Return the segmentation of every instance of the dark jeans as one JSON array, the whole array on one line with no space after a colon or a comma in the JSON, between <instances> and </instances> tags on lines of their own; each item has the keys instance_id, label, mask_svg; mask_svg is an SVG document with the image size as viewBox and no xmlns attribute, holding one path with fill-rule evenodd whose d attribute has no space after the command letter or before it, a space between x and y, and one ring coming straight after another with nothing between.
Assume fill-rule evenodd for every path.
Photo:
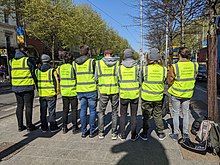
<instances>
[{"instance_id":1,"label":"dark jeans","mask_svg":"<svg viewBox=\"0 0 220 165\"><path fill-rule=\"evenodd\" d=\"M70 106L71 104L71 110L72 120L73 128L77 128L78 127L77 124L77 118L78 112L77 114L78 104L78 100L76 96L74 97L67 97L63 96L62 98L63 102L63 127L66 127L68 123L68 115Z\"/></svg>"},{"instance_id":2,"label":"dark jeans","mask_svg":"<svg viewBox=\"0 0 220 165\"><path fill-rule=\"evenodd\" d=\"M47 109L48 107L49 115L49 122L52 124L56 123L56 103L57 97L55 96L53 97L48 98L44 97L40 97L39 102L40 100L40 113L41 127L46 128L48 128L47 117Z\"/></svg>"},{"instance_id":3,"label":"dark jeans","mask_svg":"<svg viewBox=\"0 0 220 165\"><path fill-rule=\"evenodd\" d=\"M27 127L30 127L32 124L32 119L33 103L34 95L34 91L27 91L23 92L15 93L16 98L17 102L17 106L16 113L18 123L18 127L22 127L23 125L23 116L24 104L25 106L25 111L26 123Z\"/></svg>"},{"instance_id":4,"label":"dark jeans","mask_svg":"<svg viewBox=\"0 0 220 165\"><path fill-rule=\"evenodd\" d=\"M107 94L100 94L99 111L98 115L99 119L99 131L100 133L104 133L104 118L107 105L110 99L112 110L112 133L116 133L117 131L117 124L118 112L119 98L119 94L105 95Z\"/></svg>"},{"instance_id":5,"label":"dark jeans","mask_svg":"<svg viewBox=\"0 0 220 165\"><path fill-rule=\"evenodd\" d=\"M153 116L156 126L156 132L160 133L164 130L164 126L162 118L162 101L151 102L143 100L142 101L141 109L142 107L143 124L143 131L146 135L149 128L148 120Z\"/></svg>"},{"instance_id":6,"label":"dark jeans","mask_svg":"<svg viewBox=\"0 0 220 165\"><path fill-rule=\"evenodd\" d=\"M125 129L127 113L128 106L130 103L131 117L131 134L136 134L137 118L137 114L139 98L135 99L124 99L120 98L120 131L122 136L125 136Z\"/></svg>"}]
</instances>

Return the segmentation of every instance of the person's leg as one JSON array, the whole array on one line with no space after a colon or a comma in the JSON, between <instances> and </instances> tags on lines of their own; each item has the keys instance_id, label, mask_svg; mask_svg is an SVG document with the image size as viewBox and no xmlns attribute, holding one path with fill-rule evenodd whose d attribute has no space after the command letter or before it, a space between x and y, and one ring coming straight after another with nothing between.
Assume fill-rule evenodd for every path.
<instances>
[{"instance_id":1,"label":"person's leg","mask_svg":"<svg viewBox=\"0 0 220 165\"><path fill-rule=\"evenodd\" d=\"M55 97L51 98L50 98L47 100L48 104L49 118L50 126L50 130L53 132L60 130L59 129L58 125L57 127L56 118L56 102L57 98Z\"/></svg>"},{"instance_id":2,"label":"person's leg","mask_svg":"<svg viewBox=\"0 0 220 165\"><path fill-rule=\"evenodd\" d=\"M164 126L162 118L162 102L154 102L154 106L153 115L156 126L156 132L161 133L163 132L164 128Z\"/></svg>"},{"instance_id":3,"label":"person's leg","mask_svg":"<svg viewBox=\"0 0 220 165\"><path fill-rule=\"evenodd\" d=\"M129 100L120 98L120 130L121 138L123 139L127 138L124 136L126 136L125 133L125 129L126 121L127 111Z\"/></svg>"},{"instance_id":4,"label":"person's leg","mask_svg":"<svg viewBox=\"0 0 220 165\"><path fill-rule=\"evenodd\" d=\"M131 110L131 136L134 137L137 135L136 129L137 125L137 114L138 106L139 98L133 100L132 99L130 104Z\"/></svg>"},{"instance_id":5,"label":"person's leg","mask_svg":"<svg viewBox=\"0 0 220 165\"><path fill-rule=\"evenodd\" d=\"M173 122L174 130L174 134L179 134L179 120L180 106L180 100L176 99L175 97L171 96L171 101L173 112Z\"/></svg>"},{"instance_id":6,"label":"person's leg","mask_svg":"<svg viewBox=\"0 0 220 165\"><path fill-rule=\"evenodd\" d=\"M112 95L111 98L112 115L112 134L115 134L116 136L117 132L117 125L118 113L119 99L119 94L114 94L116 95Z\"/></svg>"},{"instance_id":7,"label":"person's leg","mask_svg":"<svg viewBox=\"0 0 220 165\"><path fill-rule=\"evenodd\" d=\"M147 133L149 128L149 124L148 122L150 121L148 121L150 118L152 114L153 108L152 102L147 102L149 101L142 100L142 104L141 106L142 110L143 122L143 134L147 135Z\"/></svg>"},{"instance_id":8,"label":"person's leg","mask_svg":"<svg viewBox=\"0 0 220 165\"><path fill-rule=\"evenodd\" d=\"M48 130L47 115L47 102L45 98L40 97L39 99L40 103L40 117L41 125L41 129L44 131Z\"/></svg>"},{"instance_id":9,"label":"person's leg","mask_svg":"<svg viewBox=\"0 0 220 165\"><path fill-rule=\"evenodd\" d=\"M70 99L71 109L72 119L72 123L73 131L76 130L78 130L78 126L77 121L78 115L77 110L78 112L78 101L77 97L71 97Z\"/></svg>"},{"instance_id":10,"label":"person's leg","mask_svg":"<svg viewBox=\"0 0 220 165\"><path fill-rule=\"evenodd\" d=\"M87 114L88 100L83 93L79 93L81 94L78 94L78 96L80 103L80 116L81 128L82 136L85 136L87 132Z\"/></svg>"},{"instance_id":11,"label":"person's leg","mask_svg":"<svg viewBox=\"0 0 220 165\"><path fill-rule=\"evenodd\" d=\"M98 126L100 135L102 134L104 137L104 120L105 112L109 99L109 95L106 95L100 94L99 105L98 120L99 118L98 122L99 122Z\"/></svg>"},{"instance_id":12,"label":"person's leg","mask_svg":"<svg viewBox=\"0 0 220 165\"><path fill-rule=\"evenodd\" d=\"M30 92L25 92L24 95L24 101L26 109L25 112L27 127L30 131L34 130L35 128L35 127L32 123L32 119L33 105L34 95L34 91L28 91Z\"/></svg>"},{"instance_id":13,"label":"person's leg","mask_svg":"<svg viewBox=\"0 0 220 165\"><path fill-rule=\"evenodd\" d=\"M189 107L190 101L189 99L187 100L183 100L182 104L181 105L183 113L183 134L184 138L188 138L189 136L189 112L190 114Z\"/></svg>"},{"instance_id":14,"label":"person's leg","mask_svg":"<svg viewBox=\"0 0 220 165\"><path fill-rule=\"evenodd\" d=\"M63 121L63 128L67 128L68 120L69 106L70 102L68 97L62 96L63 106L63 119L62 117Z\"/></svg>"},{"instance_id":15,"label":"person's leg","mask_svg":"<svg viewBox=\"0 0 220 165\"><path fill-rule=\"evenodd\" d=\"M97 98L97 92L95 91L96 92L92 92L88 94L88 103L90 114L89 122L90 128L90 135L93 135L95 130L95 123L96 117L97 113L96 115Z\"/></svg>"},{"instance_id":16,"label":"person's leg","mask_svg":"<svg viewBox=\"0 0 220 165\"><path fill-rule=\"evenodd\" d=\"M19 132L20 130L21 132L24 128L23 121L23 116L24 102L23 93L15 93L17 103L16 114L18 125Z\"/></svg>"}]
</instances>

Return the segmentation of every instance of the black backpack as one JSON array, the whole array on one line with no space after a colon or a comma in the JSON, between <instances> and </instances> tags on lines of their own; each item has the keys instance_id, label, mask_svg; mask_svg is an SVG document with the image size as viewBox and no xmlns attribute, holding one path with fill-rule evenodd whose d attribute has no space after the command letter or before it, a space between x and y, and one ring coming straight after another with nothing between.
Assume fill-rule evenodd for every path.
<instances>
[{"instance_id":1,"label":"black backpack","mask_svg":"<svg viewBox=\"0 0 220 165\"><path fill-rule=\"evenodd\" d=\"M217 123L213 123L211 129L209 133L208 146L211 151L214 155L220 155L220 123L216 124Z\"/></svg>"}]
</instances>

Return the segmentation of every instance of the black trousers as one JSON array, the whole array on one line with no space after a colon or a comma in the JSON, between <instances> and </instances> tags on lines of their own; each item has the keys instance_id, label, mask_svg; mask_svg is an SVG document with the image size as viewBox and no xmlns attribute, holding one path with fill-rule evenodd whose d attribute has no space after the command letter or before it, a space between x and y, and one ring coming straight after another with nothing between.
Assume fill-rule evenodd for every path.
<instances>
[{"instance_id":1,"label":"black trousers","mask_svg":"<svg viewBox=\"0 0 220 165\"><path fill-rule=\"evenodd\" d=\"M71 110L72 120L73 128L77 128L78 127L77 125L77 121L78 111L77 113L78 105L78 100L76 96L74 97L67 97L63 96L62 98L63 102L63 127L67 126L68 122L68 115L70 107L71 104Z\"/></svg>"},{"instance_id":2,"label":"black trousers","mask_svg":"<svg viewBox=\"0 0 220 165\"><path fill-rule=\"evenodd\" d=\"M17 102L17 106L16 113L18 123L18 127L22 127L23 125L23 115L24 105L25 107L25 113L26 123L27 127L31 127L32 123L32 119L33 103L34 95L34 91L27 91L23 92L15 93L16 98Z\"/></svg>"},{"instance_id":3,"label":"black trousers","mask_svg":"<svg viewBox=\"0 0 220 165\"><path fill-rule=\"evenodd\" d=\"M130 103L131 117L131 134L136 134L137 120L137 114L139 98L135 99L124 99L120 98L120 131L122 136L125 136L125 128L127 113L128 106Z\"/></svg>"}]
</instances>

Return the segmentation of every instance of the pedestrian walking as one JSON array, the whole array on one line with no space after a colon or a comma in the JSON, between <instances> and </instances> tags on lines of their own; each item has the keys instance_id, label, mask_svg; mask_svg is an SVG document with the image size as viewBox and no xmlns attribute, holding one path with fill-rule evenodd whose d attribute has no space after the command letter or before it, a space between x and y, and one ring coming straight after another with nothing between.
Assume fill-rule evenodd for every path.
<instances>
[{"instance_id":1,"label":"pedestrian walking","mask_svg":"<svg viewBox=\"0 0 220 165\"><path fill-rule=\"evenodd\" d=\"M34 96L35 82L36 78L34 74L35 66L35 64L31 61L27 55L19 49L17 49L15 53L15 57L10 61L11 81L12 87L12 91L15 92L16 100L17 102L16 115L18 123L18 131L22 131L26 129L27 127L27 131L32 131L36 129L35 125L32 122L33 102ZM25 105L25 109L26 127L23 123L23 113L24 107Z\"/></svg>"},{"instance_id":2,"label":"pedestrian walking","mask_svg":"<svg viewBox=\"0 0 220 165\"><path fill-rule=\"evenodd\" d=\"M171 96L171 101L173 113L173 121L174 131L170 136L174 141L178 141L179 135L179 123L180 107L181 107L183 115L183 138L184 140L189 138L189 113L190 113L189 109L190 99L192 98L194 90L197 72L198 72L198 63L196 62L192 62L188 59L190 59L190 52L187 47L181 47L179 50L179 61L175 64L173 64L171 69L169 71L168 84L172 85L169 87L168 92Z\"/></svg>"},{"instance_id":3,"label":"pedestrian walking","mask_svg":"<svg viewBox=\"0 0 220 165\"><path fill-rule=\"evenodd\" d=\"M164 130L164 126L162 118L162 102L165 84L164 84L167 73L167 69L163 66L161 61L161 57L158 50L154 48L150 50L150 52L148 56L148 65L143 67L143 79L141 95L142 101L142 106L141 104L143 119L143 130L140 134L140 136L143 140L147 140L147 135L149 128L149 119L153 116L156 126L156 133L159 139L160 140L164 140L166 136L166 134L162 131Z\"/></svg>"},{"instance_id":4,"label":"pedestrian walking","mask_svg":"<svg viewBox=\"0 0 220 165\"><path fill-rule=\"evenodd\" d=\"M137 62L134 58L133 53L131 49L126 49L124 52L124 59L119 67L119 76L120 96L120 131L119 138L123 140L127 139L126 138L125 130L126 120L128 107L130 104L131 124L131 140L134 141L138 138L137 129L136 131L137 125L137 114L139 99L139 89L140 81L139 67Z\"/></svg>"},{"instance_id":5,"label":"pedestrian walking","mask_svg":"<svg viewBox=\"0 0 220 165\"><path fill-rule=\"evenodd\" d=\"M68 117L70 105L71 105L71 114L72 126L72 130L73 134L77 133L79 129L77 123L77 114L78 102L76 90L76 78L75 71L72 65L73 59L73 57L69 52L65 51L62 57L63 61L64 59L64 64L63 64L57 68L60 81L60 89L62 97L63 105L63 118L62 116L63 124L62 129L64 134L68 132L67 123L68 125Z\"/></svg>"},{"instance_id":6,"label":"pedestrian walking","mask_svg":"<svg viewBox=\"0 0 220 165\"><path fill-rule=\"evenodd\" d=\"M116 140L117 138L117 124L118 112L119 98L118 79L117 74L118 70L119 62L117 57L112 57L112 51L107 49L104 53L104 58L103 58L97 62L96 69L96 76L98 83L98 87L100 95L99 104L99 111L98 115L99 121L99 139L103 139L105 137L104 126L104 120L106 108L109 101L111 102L112 114L111 113L112 124L112 128L111 132L112 136L112 140Z\"/></svg>"},{"instance_id":7,"label":"pedestrian walking","mask_svg":"<svg viewBox=\"0 0 220 165\"><path fill-rule=\"evenodd\" d=\"M45 132L49 130L48 126L47 117L47 108L49 112L49 116L50 130L51 132L55 132L59 130L59 128L56 121L56 106L57 96L59 93L59 84L56 70L51 67L50 63L51 59L49 55L43 54L41 57L42 65L38 70L37 68L35 72L37 79L37 86L39 98L40 106L40 113L41 129L44 133Z\"/></svg>"},{"instance_id":8,"label":"pedestrian walking","mask_svg":"<svg viewBox=\"0 0 220 165\"><path fill-rule=\"evenodd\" d=\"M80 52L81 56L78 58L73 63L74 68L76 73L77 83L76 85L77 95L80 102L80 113L81 129L82 133L81 137L84 138L86 137L88 132L87 127L87 109L89 106L89 124L90 128L89 132L89 137L92 138L95 136L95 128L96 130L95 122L96 118L97 94L97 88L94 73L95 75L95 61L89 57L89 47L85 45L84 45L80 47Z\"/></svg>"}]
</instances>

